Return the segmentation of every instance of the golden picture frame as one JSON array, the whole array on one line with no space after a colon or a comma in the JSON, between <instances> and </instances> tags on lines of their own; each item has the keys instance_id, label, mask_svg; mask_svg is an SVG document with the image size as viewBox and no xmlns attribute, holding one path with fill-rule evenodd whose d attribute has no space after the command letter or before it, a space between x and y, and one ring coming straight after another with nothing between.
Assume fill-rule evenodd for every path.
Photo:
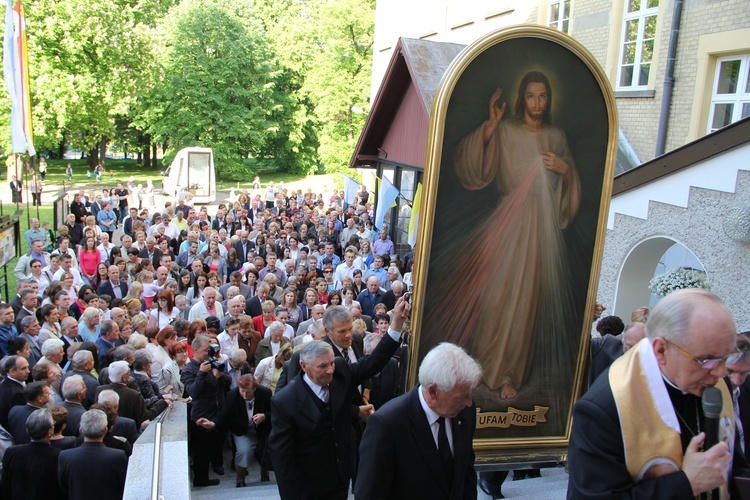
<instances>
[{"instance_id":1,"label":"golden picture frame","mask_svg":"<svg viewBox=\"0 0 750 500\"><path fill-rule=\"evenodd\" d=\"M417 243L412 310L412 350L406 384L416 386L419 363L433 346L446 340L462 346L483 364L484 380L473 394L478 414L474 447L477 452L499 457L567 447L571 424L572 407L584 389L589 341L618 145L617 115L614 95L606 75L593 56L574 39L553 29L522 25L502 29L482 37L459 54L445 74L433 102L428 135L420 232Z\"/></svg>"}]
</instances>

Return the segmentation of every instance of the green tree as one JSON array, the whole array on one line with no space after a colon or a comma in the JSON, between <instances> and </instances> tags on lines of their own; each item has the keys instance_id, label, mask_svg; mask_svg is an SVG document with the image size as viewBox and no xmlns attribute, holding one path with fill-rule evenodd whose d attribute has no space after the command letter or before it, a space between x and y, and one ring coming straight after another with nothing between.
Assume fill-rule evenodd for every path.
<instances>
[{"instance_id":1,"label":"green tree","mask_svg":"<svg viewBox=\"0 0 750 500\"><path fill-rule=\"evenodd\" d=\"M63 140L82 150L96 151L104 139L113 137L116 131L115 116L126 113L133 103L150 71L149 66L152 56L152 36L147 25L142 22L144 11L147 6L138 1L118 0L39 0L27 4L27 19L33 115L37 148L56 149Z\"/></svg>"},{"instance_id":2,"label":"green tree","mask_svg":"<svg viewBox=\"0 0 750 500\"><path fill-rule=\"evenodd\" d=\"M148 99L143 119L156 141L168 141L171 155L183 147L199 145L213 148L218 169L232 178L246 175L247 168L243 160L249 156L261 158L285 158L292 163L277 166L300 171L310 170L310 145L300 132L310 125L303 104L293 96L294 83L273 59L272 48L267 41L261 24L255 19L251 1L205 0L186 0L170 12L161 28L163 44L160 60L163 77ZM295 150L305 153L298 158L290 156Z\"/></svg>"},{"instance_id":3,"label":"green tree","mask_svg":"<svg viewBox=\"0 0 750 500\"><path fill-rule=\"evenodd\" d=\"M344 169L348 163L364 124L366 116L362 113L353 113L352 108L368 111L374 27L375 0L310 0L302 2L294 0L259 0L258 9L271 39L275 44L280 62L297 73L302 81L300 92L314 107L320 141L318 152L327 171L338 171Z\"/></svg>"}]
</instances>

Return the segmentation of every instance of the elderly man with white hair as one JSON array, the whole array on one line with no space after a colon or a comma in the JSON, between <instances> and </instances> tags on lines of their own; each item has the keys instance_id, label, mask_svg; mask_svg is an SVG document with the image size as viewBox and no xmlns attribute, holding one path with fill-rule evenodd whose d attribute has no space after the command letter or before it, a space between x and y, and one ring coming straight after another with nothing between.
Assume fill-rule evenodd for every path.
<instances>
[{"instance_id":1,"label":"elderly man with white hair","mask_svg":"<svg viewBox=\"0 0 750 500\"><path fill-rule=\"evenodd\" d=\"M214 316L221 319L224 315L224 312L221 303L217 301L218 291L214 288L207 286L204 291L202 300L199 301L192 306L187 319L192 322L196 319L204 319L210 316Z\"/></svg>"},{"instance_id":2,"label":"elderly man with white hair","mask_svg":"<svg viewBox=\"0 0 750 500\"><path fill-rule=\"evenodd\" d=\"M114 436L122 437L128 441L132 447L139 435L139 431L134 420L127 417L123 417L119 415L111 431ZM114 390L105 390L100 392L97 399L97 403L110 405L115 411L119 410L120 397Z\"/></svg>"},{"instance_id":3,"label":"elderly man with white hair","mask_svg":"<svg viewBox=\"0 0 750 500\"><path fill-rule=\"evenodd\" d=\"M66 372L61 381L64 389L66 379L73 376L80 376L87 387L86 396L82 402L83 406L88 409L95 401L95 394L99 384L96 378L90 373L94 368L94 359L93 355L90 351L81 349L72 356L70 369Z\"/></svg>"},{"instance_id":4,"label":"elderly man with white hair","mask_svg":"<svg viewBox=\"0 0 750 500\"><path fill-rule=\"evenodd\" d=\"M59 393L60 387L60 381L63 375L63 370L60 364L64 358L64 344L62 340L55 338L51 338L44 341L41 348L42 357L36 364L46 364L50 366L54 372L56 381L51 384Z\"/></svg>"},{"instance_id":5,"label":"elderly man with white hair","mask_svg":"<svg viewBox=\"0 0 750 500\"><path fill-rule=\"evenodd\" d=\"M62 385L62 394L64 401L62 405L68 412L68 416L65 429L63 431L63 436L78 436L80 432L79 426L81 417L87 410L82 403L86 397L87 391L87 387L83 379L80 375L76 374L66 378Z\"/></svg>"},{"instance_id":6,"label":"elderly man with white hair","mask_svg":"<svg viewBox=\"0 0 750 500\"><path fill-rule=\"evenodd\" d=\"M125 385L130 377L130 368L126 361L118 361L109 365L109 376L111 384L98 387L96 393L97 398L102 391L109 389L115 391L120 397L120 402L118 411L118 415L133 419L138 427L148 420L152 419L161 413L168 405L167 401L161 399L154 404L154 406L148 409L144 399L140 392L129 388Z\"/></svg>"}]
</instances>

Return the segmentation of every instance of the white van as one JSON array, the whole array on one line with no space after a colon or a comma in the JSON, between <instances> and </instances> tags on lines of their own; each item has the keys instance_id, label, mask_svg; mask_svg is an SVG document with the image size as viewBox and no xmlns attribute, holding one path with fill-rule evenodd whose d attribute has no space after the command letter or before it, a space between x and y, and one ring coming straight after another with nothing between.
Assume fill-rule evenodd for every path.
<instances>
[{"instance_id":1,"label":"white van","mask_svg":"<svg viewBox=\"0 0 750 500\"><path fill-rule=\"evenodd\" d=\"M177 198L183 197L188 192L192 194L194 203L209 203L216 200L216 185L213 153L211 148L195 147L188 147L182 149L178 152L170 166L163 174L162 190L165 195Z\"/></svg>"}]
</instances>

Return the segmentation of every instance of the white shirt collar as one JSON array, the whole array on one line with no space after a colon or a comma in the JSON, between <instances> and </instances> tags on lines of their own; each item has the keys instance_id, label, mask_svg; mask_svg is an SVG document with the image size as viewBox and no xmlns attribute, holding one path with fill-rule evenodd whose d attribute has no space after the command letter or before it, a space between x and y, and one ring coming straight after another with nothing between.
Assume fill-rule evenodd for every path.
<instances>
[{"instance_id":1,"label":"white shirt collar","mask_svg":"<svg viewBox=\"0 0 750 500\"><path fill-rule=\"evenodd\" d=\"M420 403L425 414L427 418L428 424L432 426L440 417L437 413L432 410L427 404L423 394L423 388L420 386L418 393Z\"/></svg>"}]
</instances>

